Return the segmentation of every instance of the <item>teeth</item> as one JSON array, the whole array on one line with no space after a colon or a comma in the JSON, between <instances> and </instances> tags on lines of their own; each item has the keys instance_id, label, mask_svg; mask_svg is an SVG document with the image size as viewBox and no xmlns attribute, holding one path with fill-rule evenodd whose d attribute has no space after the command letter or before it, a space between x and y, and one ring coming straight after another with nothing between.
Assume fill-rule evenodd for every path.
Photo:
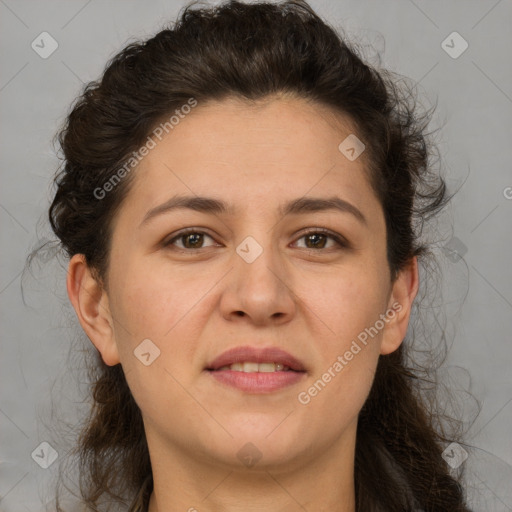
<instances>
[{"instance_id":1,"label":"teeth","mask_svg":"<svg viewBox=\"0 0 512 512\"><path fill-rule=\"evenodd\" d=\"M258 372L259 370L259 363L245 362L243 364L243 369L242 371L247 373L248 372Z\"/></svg>"},{"instance_id":2,"label":"teeth","mask_svg":"<svg viewBox=\"0 0 512 512\"><path fill-rule=\"evenodd\" d=\"M242 363L234 363L230 365L224 366L217 370L226 370L239 371L248 373L261 372L267 372L265 373L280 371L289 371L290 368L279 363L265 363L246 362Z\"/></svg>"},{"instance_id":3,"label":"teeth","mask_svg":"<svg viewBox=\"0 0 512 512\"><path fill-rule=\"evenodd\" d=\"M255 371L264 372L272 372L276 371L276 364L274 363L262 363L257 365L257 370ZM244 371L246 371L245 369L244 367Z\"/></svg>"}]
</instances>

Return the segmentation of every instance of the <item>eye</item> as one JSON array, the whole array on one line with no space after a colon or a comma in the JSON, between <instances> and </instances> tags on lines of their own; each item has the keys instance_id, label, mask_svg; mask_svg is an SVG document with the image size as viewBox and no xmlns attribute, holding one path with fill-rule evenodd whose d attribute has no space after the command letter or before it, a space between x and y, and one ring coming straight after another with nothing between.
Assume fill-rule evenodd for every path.
<instances>
[{"instance_id":1,"label":"eye","mask_svg":"<svg viewBox=\"0 0 512 512\"><path fill-rule=\"evenodd\" d=\"M300 248L316 250L338 248L348 248L349 244L343 237L323 228L317 228L302 235L298 240L305 240L305 247L298 247ZM170 239L164 242L162 246L166 247L173 246L180 250L186 251L189 250L197 250L209 247L204 245L205 237L213 241L211 236L204 232L194 228L190 228L180 232ZM330 247L326 247L329 240L332 242Z\"/></svg>"},{"instance_id":2,"label":"eye","mask_svg":"<svg viewBox=\"0 0 512 512\"><path fill-rule=\"evenodd\" d=\"M344 238L326 229L321 228L314 230L310 231L302 235L298 240L304 239L306 245L305 249L328 249L333 247L326 247L327 242L329 239L334 242L334 247L336 246L344 248L349 246Z\"/></svg>"},{"instance_id":3,"label":"eye","mask_svg":"<svg viewBox=\"0 0 512 512\"><path fill-rule=\"evenodd\" d=\"M205 247L203 245L205 237L213 240L213 238L204 232L194 229L189 229L179 233L175 236L162 244L166 247L174 245L179 249L185 250L188 249L200 249Z\"/></svg>"}]
</instances>

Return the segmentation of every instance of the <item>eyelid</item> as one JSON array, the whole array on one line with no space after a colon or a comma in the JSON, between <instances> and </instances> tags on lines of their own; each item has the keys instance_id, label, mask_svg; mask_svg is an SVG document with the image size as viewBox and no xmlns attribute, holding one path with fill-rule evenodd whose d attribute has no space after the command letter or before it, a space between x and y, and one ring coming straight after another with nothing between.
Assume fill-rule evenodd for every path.
<instances>
[{"instance_id":1,"label":"eyelid","mask_svg":"<svg viewBox=\"0 0 512 512\"><path fill-rule=\"evenodd\" d=\"M350 248L351 246L347 239L340 234L336 232L330 230L326 228L307 228L307 230L299 233L296 240L298 240L310 234L315 234L319 233L327 236L334 240L337 244L343 248ZM316 252L322 252L322 248L321 250L309 249L305 249ZM327 251L329 249L324 249L323 251Z\"/></svg>"},{"instance_id":2,"label":"eyelid","mask_svg":"<svg viewBox=\"0 0 512 512\"><path fill-rule=\"evenodd\" d=\"M334 240L340 248L350 248L351 245L346 238L339 234L326 228L319 228L308 228L304 231L299 232L296 236L295 241L299 240L304 237L310 234L322 234L327 236ZM165 247L171 246L176 240L188 234L200 234L205 235L215 240L214 236L210 234L203 228L197 228L191 227L189 228L185 228L171 235L164 240L161 244ZM196 249L183 249L176 246L176 250L183 252L199 252L203 249L207 249L209 247L203 247ZM328 252L330 249L314 249L306 248L304 249L314 252Z\"/></svg>"},{"instance_id":3,"label":"eyelid","mask_svg":"<svg viewBox=\"0 0 512 512\"><path fill-rule=\"evenodd\" d=\"M173 242L184 236L188 234L200 234L208 236L214 240L214 236L210 234L203 228L197 228L191 227L189 228L185 228L177 232L172 234L168 237L163 240L162 245L165 247L171 246ZM196 252L206 248L192 249L183 249L178 247L175 249L188 252L194 251Z\"/></svg>"}]
</instances>

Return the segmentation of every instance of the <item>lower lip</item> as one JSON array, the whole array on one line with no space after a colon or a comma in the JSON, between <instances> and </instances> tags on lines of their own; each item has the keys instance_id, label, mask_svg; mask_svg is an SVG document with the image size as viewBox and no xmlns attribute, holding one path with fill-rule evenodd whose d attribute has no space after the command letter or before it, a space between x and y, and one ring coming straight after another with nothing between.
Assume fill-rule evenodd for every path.
<instances>
[{"instance_id":1,"label":"lower lip","mask_svg":"<svg viewBox=\"0 0 512 512\"><path fill-rule=\"evenodd\" d=\"M245 372L229 370L208 371L208 372L218 381L229 386L234 387L248 393L268 393L279 390L292 385L303 379L306 374L305 372L287 371L265 372Z\"/></svg>"}]
</instances>

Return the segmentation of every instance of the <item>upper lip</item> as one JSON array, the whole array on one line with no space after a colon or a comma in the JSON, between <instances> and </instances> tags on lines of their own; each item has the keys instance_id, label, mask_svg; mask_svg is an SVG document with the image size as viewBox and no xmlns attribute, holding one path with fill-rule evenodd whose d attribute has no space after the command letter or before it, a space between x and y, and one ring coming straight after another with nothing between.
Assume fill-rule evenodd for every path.
<instances>
[{"instance_id":1,"label":"upper lip","mask_svg":"<svg viewBox=\"0 0 512 512\"><path fill-rule=\"evenodd\" d=\"M296 358L287 352L277 347L255 348L248 346L242 346L229 349L224 352L207 365L206 370L217 370L224 366L228 366L234 363L252 362L259 363L279 363L295 371L305 371L304 365Z\"/></svg>"}]
</instances>

